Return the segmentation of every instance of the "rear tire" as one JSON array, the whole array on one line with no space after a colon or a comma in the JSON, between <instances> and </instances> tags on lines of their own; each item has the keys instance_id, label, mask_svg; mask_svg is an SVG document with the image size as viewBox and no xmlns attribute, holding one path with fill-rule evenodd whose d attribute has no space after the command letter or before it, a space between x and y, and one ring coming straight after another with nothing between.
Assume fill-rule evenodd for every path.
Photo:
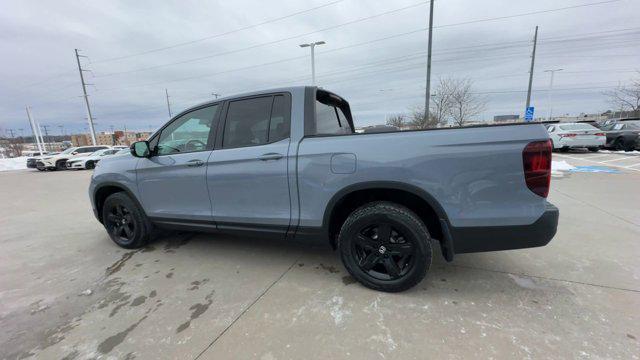
<instances>
[{"instance_id":1,"label":"rear tire","mask_svg":"<svg viewBox=\"0 0 640 360\"><path fill-rule=\"evenodd\" d=\"M621 151L626 150L625 148L624 139L621 137L618 138L617 137L613 144L613 148L617 151Z\"/></svg>"},{"instance_id":2,"label":"rear tire","mask_svg":"<svg viewBox=\"0 0 640 360\"><path fill-rule=\"evenodd\" d=\"M411 288L420 282L425 276L431 264L432 252L429 232L418 216L406 207L390 202L373 202L360 207L351 213L341 227L338 237L338 246L343 264L349 273L364 286L376 290L388 292L398 292Z\"/></svg>"},{"instance_id":3,"label":"rear tire","mask_svg":"<svg viewBox=\"0 0 640 360\"><path fill-rule=\"evenodd\" d=\"M58 170L66 170L66 160L57 160L55 164L55 169Z\"/></svg>"},{"instance_id":4,"label":"rear tire","mask_svg":"<svg viewBox=\"0 0 640 360\"><path fill-rule=\"evenodd\" d=\"M569 147L563 147L559 149L559 152L565 153L569 151Z\"/></svg>"},{"instance_id":5,"label":"rear tire","mask_svg":"<svg viewBox=\"0 0 640 360\"><path fill-rule=\"evenodd\" d=\"M102 211L102 222L106 229L110 237L118 246L129 249L139 248L145 246L148 242L150 237L151 229L149 222L144 213L132 199L125 192L119 192L108 196L104 203Z\"/></svg>"},{"instance_id":6,"label":"rear tire","mask_svg":"<svg viewBox=\"0 0 640 360\"><path fill-rule=\"evenodd\" d=\"M597 152L601 149L598 147L589 147L588 150L592 152Z\"/></svg>"}]
</instances>

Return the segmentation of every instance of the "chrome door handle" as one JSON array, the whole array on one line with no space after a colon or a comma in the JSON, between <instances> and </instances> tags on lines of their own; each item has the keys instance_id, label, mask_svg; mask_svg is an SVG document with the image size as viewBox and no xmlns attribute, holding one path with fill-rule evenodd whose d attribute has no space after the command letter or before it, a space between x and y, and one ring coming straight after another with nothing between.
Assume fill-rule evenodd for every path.
<instances>
[{"instance_id":1,"label":"chrome door handle","mask_svg":"<svg viewBox=\"0 0 640 360\"><path fill-rule=\"evenodd\" d=\"M199 167L204 165L204 161L198 159L194 159L187 162L187 166L192 167Z\"/></svg>"},{"instance_id":2,"label":"chrome door handle","mask_svg":"<svg viewBox=\"0 0 640 360\"><path fill-rule=\"evenodd\" d=\"M263 161L273 160L277 160L282 158L285 157L281 154L277 153L265 153L257 158Z\"/></svg>"}]
</instances>

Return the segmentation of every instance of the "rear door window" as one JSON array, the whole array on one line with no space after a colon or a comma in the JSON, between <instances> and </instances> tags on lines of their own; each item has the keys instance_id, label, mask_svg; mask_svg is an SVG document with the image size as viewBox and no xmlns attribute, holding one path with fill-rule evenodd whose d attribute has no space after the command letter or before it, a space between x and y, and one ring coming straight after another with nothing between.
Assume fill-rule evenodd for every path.
<instances>
[{"instance_id":1,"label":"rear door window","mask_svg":"<svg viewBox=\"0 0 640 360\"><path fill-rule=\"evenodd\" d=\"M261 145L278 141L288 138L290 135L290 102L287 96L281 95L274 96L266 96L229 102L224 128L222 149L234 148Z\"/></svg>"}]
</instances>

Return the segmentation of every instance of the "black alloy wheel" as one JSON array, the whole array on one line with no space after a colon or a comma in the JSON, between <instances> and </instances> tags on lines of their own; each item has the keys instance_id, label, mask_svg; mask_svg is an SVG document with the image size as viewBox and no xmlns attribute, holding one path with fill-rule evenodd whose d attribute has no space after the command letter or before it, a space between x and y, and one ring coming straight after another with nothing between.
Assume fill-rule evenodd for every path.
<instances>
[{"instance_id":1,"label":"black alloy wheel","mask_svg":"<svg viewBox=\"0 0 640 360\"><path fill-rule=\"evenodd\" d=\"M381 280L396 280L407 274L415 262L416 253L416 248L410 238L405 237L401 230L389 223L373 223L367 225L359 231L357 236L352 243L352 255L356 260L358 267L364 272L374 278Z\"/></svg>"},{"instance_id":2,"label":"black alloy wheel","mask_svg":"<svg viewBox=\"0 0 640 360\"><path fill-rule=\"evenodd\" d=\"M58 170L66 170L66 160L58 160L55 165L57 171Z\"/></svg>"},{"instance_id":3,"label":"black alloy wheel","mask_svg":"<svg viewBox=\"0 0 640 360\"><path fill-rule=\"evenodd\" d=\"M95 167L95 165L93 161L89 161L85 164L85 168L88 169L94 169Z\"/></svg>"},{"instance_id":4,"label":"black alloy wheel","mask_svg":"<svg viewBox=\"0 0 640 360\"><path fill-rule=\"evenodd\" d=\"M151 230L151 226L144 213L128 194L122 192L118 192L107 197L102 208L102 222L106 229L111 239L118 245L125 248L140 248L147 244Z\"/></svg>"},{"instance_id":5,"label":"black alloy wheel","mask_svg":"<svg viewBox=\"0 0 640 360\"><path fill-rule=\"evenodd\" d=\"M107 223L105 224L111 236L119 238L122 243L129 243L134 239L136 227L136 223L129 209L121 204L116 204L110 208L106 216Z\"/></svg>"},{"instance_id":6,"label":"black alloy wheel","mask_svg":"<svg viewBox=\"0 0 640 360\"><path fill-rule=\"evenodd\" d=\"M396 292L408 289L419 283L425 276L431 264L432 252L430 235L424 223L413 211L399 204L383 201L366 204L355 210L349 215L342 225L337 238L337 243L343 263L349 274L363 285L372 289L390 292Z\"/></svg>"}]
</instances>

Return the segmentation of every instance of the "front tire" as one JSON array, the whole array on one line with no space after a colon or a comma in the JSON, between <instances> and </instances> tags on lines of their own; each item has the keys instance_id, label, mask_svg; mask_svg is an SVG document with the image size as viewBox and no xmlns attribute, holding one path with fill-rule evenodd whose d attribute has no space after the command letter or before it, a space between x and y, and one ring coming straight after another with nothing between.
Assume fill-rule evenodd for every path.
<instances>
[{"instance_id":1,"label":"front tire","mask_svg":"<svg viewBox=\"0 0 640 360\"><path fill-rule=\"evenodd\" d=\"M419 217L406 207L390 202L375 202L364 205L352 212L343 224L338 236L338 246L343 264L349 273L362 284L371 289L389 292L398 292L411 288L420 282L425 276L431 264L432 254L430 236L426 227Z\"/></svg>"},{"instance_id":2,"label":"front tire","mask_svg":"<svg viewBox=\"0 0 640 360\"><path fill-rule=\"evenodd\" d=\"M95 165L93 161L88 161L85 165L85 169L86 169L90 170L95 168Z\"/></svg>"},{"instance_id":3,"label":"front tire","mask_svg":"<svg viewBox=\"0 0 640 360\"><path fill-rule=\"evenodd\" d=\"M601 149L598 147L590 147L587 149L591 152L597 152Z\"/></svg>"},{"instance_id":4,"label":"front tire","mask_svg":"<svg viewBox=\"0 0 640 360\"><path fill-rule=\"evenodd\" d=\"M125 192L119 192L111 195L105 200L102 211L102 221L110 237L118 246L129 249L133 249L143 247L148 243L150 235L150 226L143 211L137 205Z\"/></svg>"}]
</instances>

